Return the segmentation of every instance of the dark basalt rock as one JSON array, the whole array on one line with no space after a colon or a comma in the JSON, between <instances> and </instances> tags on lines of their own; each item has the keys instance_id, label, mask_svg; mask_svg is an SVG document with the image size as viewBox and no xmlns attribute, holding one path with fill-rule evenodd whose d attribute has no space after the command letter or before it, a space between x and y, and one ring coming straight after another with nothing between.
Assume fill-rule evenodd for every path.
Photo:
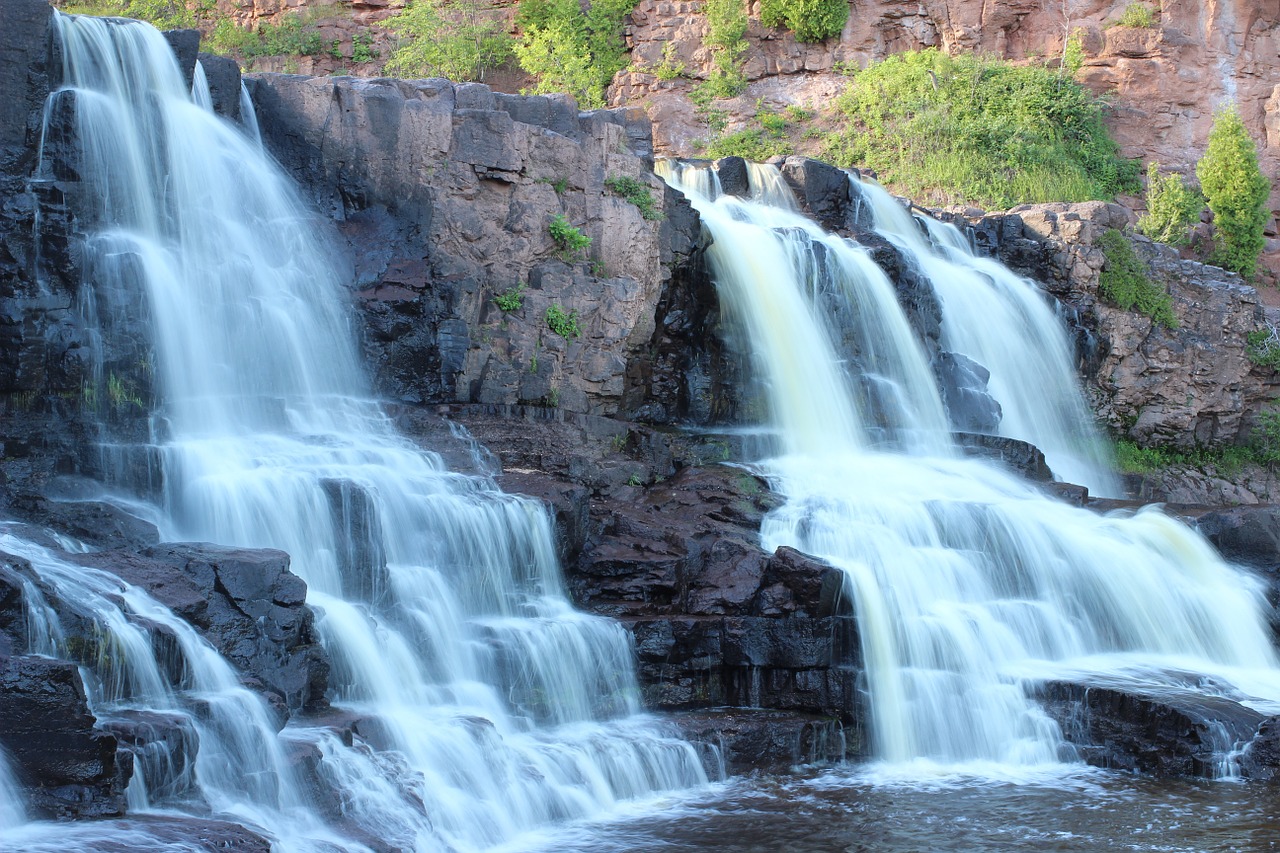
<instances>
[{"instance_id":1,"label":"dark basalt rock","mask_svg":"<svg viewBox=\"0 0 1280 853\"><path fill-rule=\"evenodd\" d=\"M1164 776L1218 777L1226 753L1253 740L1265 716L1233 700L1200 692L1195 686L1139 689L1130 685L1094 684L1050 681L1038 686L1035 693L1049 715L1059 723L1067 740L1074 745L1082 758L1091 765ZM1268 744L1273 736L1268 728L1268 735L1259 746L1250 774L1262 776L1269 761Z\"/></svg>"},{"instance_id":2,"label":"dark basalt rock","mask_svg":"<svg viewBox=\"0 0 1280 853\"><path fill-rule=\"evenodd\" d=\"M196 61L198 56L201 36L199 30L189 29L164 31L163 35L173 51L188 90L192 87Z\"/></svg>"},{"instance_id":3,"label":"dark basalt rock","mask_svg":"<svg viewBox=\"0 0 1280 853\"><path fill-rule=\"evenodd\" d=\"M710 778L718 778L719 774L736 775L751 772L786 773L801 765L830 764L851 757L845 730L837 719L817 715L756 709L716 709L705 711L679 712L667 717L683 737L698 749Z\"/></svg>"},{"instance_id":4,"label":"dark basalt rock","mask_svg":"<svg viewBox=\"0 0 1280 853\"><path fill-rule=\"evenodd\" d=\"M0 658L0 743L8 754L28 797L28 812L44 818L99 817L124 814L125 788L132 773L132 757L127 753L117 755L117 737L96 727L96 719L90 711L76 664L31 656Z\"/></svg>"},{"instance_id":5,"label":"dark basalt rock","mask_svg":"<svg viewBox=\"0 0 1280 853\"><path fill-rule=\"evenodd\" d=\"M1196 523L1197 528L1220 552L1226 559L1264 570L1273 576L1280 567L1280 506L1243 506L1211 511L1200 516Z\"/></svg>"},{"instance_id":6,"label":"dark basalt rock","mask_svg":"<svg viewBox=\"0 0 1280 853\"><path fill-rule=\"evenodd\" d=\"M155 526L114 505L100 501L69 501L51 500L41 494L23 493L13 498L7 509L14 516L25 519L34 524L43 524L95 548L140 548L156 544L160 537Z\"/></svg>"},{"instance_id":7,"label":"dark basalt rock","mask_svg":"<svg viewBox=\"0 0 1280 853\"><path fill-rule=\"evenodd\" d=\"M278 709L297 709L325 702L329 663L313 632L313 613L305 604L306 584L288 570L289 558L284 552L265 549L244 549L199 543L165 543L137 553L114 551L75 556L78 562L108 571L143 589L199 631L230 662L248 677L245 685L259 690Z\"/></svg>"},{"instance_id":8,"label":"dark basalt rock","mask_svg":"<svg viewBox=\"0 0 1280 853\"><path fill-rule=\"evenodd\" d=\"M214 112L236 123L241 120L241 74L238 64L228 57L207 53L198 53L198 60L204 70L209 87Z\"/></svg>"},{"instance_id":9,"label":"dark basalt rock","mask_svg":"<svg viewBox=\"0 0 1280 853\"><path fill-rule=\"evenodd\" d=\"M743 197L748 197L750 193L749 174L746 161L742 158L737 156L729 156L715 161L714 167L718 175L722 192L727 195Z\"/></svg>"},{"instance_id":10,"label":"dark basalt rock","mask_svg":"<svg viewBox=\"0 0 1280 853\"><path fill-rule=\"evenodd\" d=\"M982 433L996 433L1003 413L1001 406L988 390L989 371L984 366L961 354L947 351L940 351L934 357L933 366L945 408L953 430L959 432Z\"/></svg>"},{"instance_id":11,"label":"dark basalt rock","mask_svg":"<svg viewBox=\"0 0 1280 853\"><path fill-rule=\"evenodd\" d=\"M1047 464L1043 452L1030 443L1016 439L993 435L972 433L957 433L955 437L965 452L969 455L1001 463L1030 481L1046 483L1053 480L1053 475Z\"/></svg>"},{"instance_id":12,"label":"dark basalt rock","mask_svg":"<svg viewBox=\"0 0 1280 853\"><path fill-rule=\"evenodd\" d=\"M837 231L849 225L852 198L849 174L830 164L809 157L792 157L785 158L780 168L782 175L795 194L807 213L827 230Z\"/></svg>"},{"instance_id":13,"label":"dark basalt rock","mask_svg":"<svg viewBox=\"0 0 1280 853\"><path fill-rule=\"evenodd\" d=\"M1240 757L1241 774L1247 778L1274 783L1280 781L1280 716L1268 717L1259 725L1255 736L1244 749Z\"/></svg>"}]
</instances>

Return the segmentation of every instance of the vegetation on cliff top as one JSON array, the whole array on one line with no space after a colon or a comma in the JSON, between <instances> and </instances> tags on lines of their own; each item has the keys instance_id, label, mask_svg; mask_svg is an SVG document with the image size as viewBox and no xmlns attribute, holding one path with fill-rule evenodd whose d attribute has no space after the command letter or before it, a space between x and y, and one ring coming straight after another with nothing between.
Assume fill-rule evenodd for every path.
<instances>
[{"instance_id":1,"label":"vegetation on cliff top","mask_svg":"<svg viewBox=\"0 0 1280 853\"><path fill-rule=\"evenodd\" d=\"M1124 234L1115 229L1106 229L1097 241L1104 254L1105 262L1099 281L1099 289L1104 298L1123 310L1133 310L1150 318L1156 323L1172 329L1179 325L1173 310L1171 296L1149 278L1146 266L1136 254L1131 244Z\"/></svg>"},{"instance_id":2,"label":"vegetation on cliff top","mask_svg":"<svg viewBox=\"0 0 1280 853\"><path fill-rule=\"evenodd\" d=\"M760 0L760 19L762 24L768 27L785 26L792 31L800 42L818 42L840 34L849 16L850 6L848 0Z\"/></svg>"},{"instance_id":3,"label":"vegetation on cliff top","mask_svg":"<svg viewBox=\"0 0 1280 853\"><path fill-rule=\"evenodd\" d=\"M496 17L477 0L417 0L408 5L402 14L387 21L384 25L401 37L402 41L386 65L386 72L413 77L441 76L458 81L484 81L487 73L509 60L513 52L513 39L508 33L505 17Z\"/></svg>"},{"instance_id":4,"label":"vegetation on cliff top","mask_svg":"<svg viewBox=\"0 0 1280 853\"><path fill-rule=\"evenodd\" d=\"M1136 164L1122 159L1103 122L1104 104L1072 79L1068 69L1014 65L999 59L968 54L951 56L933 48L896 54L859 72L834 105L844 125L826 138L823 155L840 165L866 165L902 194L939 203L967 202L994 209L1030 202L1103 200L1138 189Z\"/></svg>"},{"instance_id":5,"label":"vegetation on cliff top","mask_svg":"<svg viewBox=\"0 0 1280 853\"><path fill-rule=\"evenodd\" d=\"M623 21L638 0L593 0L585 11L578 0L524 0L520 3L517 21L524 35L515 48L515 54L522 68L536 78L534 93L567 92L575 98L582 109L604 107L606 91L615 74L628 65L628 55L623 36Z\"/></svg>"}]
</instances>

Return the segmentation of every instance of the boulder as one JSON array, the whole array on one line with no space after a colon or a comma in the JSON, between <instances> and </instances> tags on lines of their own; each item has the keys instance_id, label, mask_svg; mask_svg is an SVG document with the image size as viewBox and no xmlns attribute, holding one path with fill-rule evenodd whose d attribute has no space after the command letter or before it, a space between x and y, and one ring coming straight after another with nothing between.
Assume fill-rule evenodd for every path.
<instances>
[{"instance_id":1,"label":"boulder","mask_svg":"<svg viewBox=\"0 0 1280 853\"><path fill-rule=\"evenodd\" d=\"M78 667L73 663L32 656L0 657L0 741L28 795L29 813L44 818L76 818L114 816L125 813L125 789L132 772L132 755L117 752L117 737L96 727L96 719L89 709Z\"/></svg>"},{"instance_id":2,"label":"boulder","mask_svg":"<svg viewBox=\"0 0 1280 853\"><path fill-rule=\"evenodd\" d=\"M750 197L750 186L749 175L746 162L742 157L730 156L715 161L714 167L719 179L721 191L727 195L743 197Z\"/></svg>"},{"instance_id":3,"label":"boulder","mask_svg":"<svg viewBox=\"0 0 1280 853\"><path fill-rule=\"evenodd\" d=\"M214 112L231 121L238 123L241 119L241 74L238 64L231 58L209 53L198 53L198 60L204 71L209 88Z\"/></svg>"},{"instance_id":4,"label":"boulder","mask_svg":"<svg viewBox=\"0 0 1280 853\"><path fill-rule=\"evenodd\" d=\"M798 766L830 764L856 756L856 743L851 744L841 723L833 718L807 714L756 709L726 709L675 713L664 718L676 727L682 738L691 742L700 753L710 778L751 773L785 773L795 771Z\"/></svg>"},{"instance_id":5,"label":"boulder","mask_svg":"<svg viewBox=\"0 0 1280 853\"><path fill-rule=\"evenodd\" d=\"M782 175L797 197L805 212L825 228L834 231L845 227L850 224L852 196L849 173L832 165L814 158L793 156L785 158L780 168Z\"/></svg>"},{"instance_id":6,"label":"boulder","mask_svg":"<svg viewBox=\"0 0 1280 853\"><path fill-rule=\"evenodd\" d=\"M305 604L306 584L289 570L289 557L282 552L266 549L244 549L200 543L164 543L138 552L110 551L75 556L78 562L107 571L146 591L193 627L248 679L246 684L267 694L268 701L294 710L324 702L329 662L315 636L312 611Z\"/></svg>"}]
</instances>

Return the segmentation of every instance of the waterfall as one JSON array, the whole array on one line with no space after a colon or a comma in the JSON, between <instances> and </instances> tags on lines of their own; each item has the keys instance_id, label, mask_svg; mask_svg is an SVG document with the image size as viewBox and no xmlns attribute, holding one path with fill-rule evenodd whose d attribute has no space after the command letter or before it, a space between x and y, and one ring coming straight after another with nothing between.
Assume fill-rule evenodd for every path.
<instances>
[{"instance_id":1,"label":"waterfall","mask_svg":"<svg viewBox=\"0 0 1280 853\"><path fill-rule=\"evenodd\" d=\"M312 218L255 140L193 101L168 46L154 29L136 22L57 15L67 87L51 96L50 110L72 97L81 154L85 221L101 224L86 239L87 290L110 293L144 291L160 402L151 420L162 476L160 527L164 537L284 549L307 586L322 642L332 661L331 697L345 712L378 720L378 748L359 738L346 744L319 721L293 720L277 739L247 751L266 762L287 743L306 743L319 755L319 774L342 804L343 820L388 847L426 851L486 849L553 821L593 816L623 800L706 782L696 753L640 715L629 638L620 625L573 611L564 595L548 515L538 502L504 494L489 479L459 476L397 434L369 391L356 354L351 316L336 268ZM287 767L264 774L280 781L269 792L236 782L251 770L239 751L231 749L220 773L198 761L193 782L214 810L268 834L279 847L309 849L330 829L289 789ZM213 679L218 662L189 652L187 661ZM166 695L162 683L129 695ZM364 849L338 839L338 848Z\"/></svg>"},{"instance_id":2,"label":"waterfall","mask_svg":"<svg viewBox=\"0 0 1280 853\"><path fill-rule=\"evenodd\" d=\"M912 259L934 288L942 308L942 348L967 356L990 371L989 390L1003 408L999 434L1032 443L1043 451L1049 466L1060 480L1087 486L1095 496L1122 497L1109 455L1083 400L1073 368L1072 349L1064 328L1037 286L996 261L974 255L959 229L926 216L916 217L877 183L850 178L853 192L869 202L877 232L889 239Z\"/></svg>"},{"instance_id":3,"label":"waterfall","mask_svg":"<svg viewBox=\"0 0 1280 853\"><path fill-rule=\"evenodd\" d=\"M26 821L26 815L18 784L4 750L0 748L0 834L16 829Z\"/></svg>"},{"instance_id":4,"label":"waterfall","mask_svg":"<svg viewBox=\"0 0 1280 853\"><path fill-rule=\"evenodd\" d=\"M875 276L845 278L839 271L864 260L864 250L848 241L821 235L788 212L727 196L712 199L698 191L688 166L664 166L667 180L690 197L712 239L708 257L728 322L739 324L767 391L771 427L781 433L780 455L759 464L787 501L767 516L760 533L765 549L789 545L845 570L858 621L867 681L871 736L876 754L886 762L969 767L1052 765L1072 755L1057 726L1027 694L1027 682L1048 678L1105 676L1112 683L1153 685L1199 673L1221 679L1268 708L1280 703L1280 676L1265 620L1260 583L1225 564L1198 534L1154 510L1107 518L1051 500L1033 486L985 462L964 458L951 446L920 347L896 304L875 294ZM825 299L835 277L865 291L853 311L873 333L874 359L846 359ZM857 405L858 371L869 365L881 376L931 386L899 388L896 397L912 404L871 411ZM800 233L834 259L817 266L795 247ZM930 442L877 440L884 432L931 436Z\"/></svg>"}]
</instances>

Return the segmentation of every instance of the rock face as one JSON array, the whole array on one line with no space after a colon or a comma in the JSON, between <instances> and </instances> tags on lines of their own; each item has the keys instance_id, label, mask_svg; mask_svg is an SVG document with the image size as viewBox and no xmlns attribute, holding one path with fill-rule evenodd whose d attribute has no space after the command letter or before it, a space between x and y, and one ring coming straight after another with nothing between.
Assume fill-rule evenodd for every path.
<instances>
[{"instance_id":1,"label":"rock face","mask_svg":"<svg viewBox=\"0 0 1280 853\"><path fill-rule=\"evenodd\" d=\"M336 223L348 249L369 361L380 393L407 402L445 401L544 405L580 413L615 415L631 404L640 370L633 362L645 352L655 333L654 307L678 260L672 250L690 251L693 238L671 234L673 226L692 227L693 220L649 221L635 206L604 188L606 178L633 177L660 197L665 188L630 149L631 136L648 130L642 112L626 111L580 116L569 98L499 95L480 85L433 80L408 82L266 76L251 81L266 144ZM556 215L592 240L584 255L566 250L549 232ZM556 309L575 319L577 331L556 333L546 317Z\"/></svg>"},{"instance_id":2,"label":"rock face","mask_svg":"<svg viewBox=\"0 0 1280 853\"><path fill-rule=\"evenodd\" d=\"M900 51L936 47L949 52L976 51L1015 60L1060 56L1067 30L1080 33L1087 58L1079 78L1096 93L1114 95L1117 108L1109 122L1125 157L1143 157L1188 174L1203 152L1215 109L1234 99L1259 146L1264 173L1274 178L1280 171L1280 91L1275 72L1280 46L1280 10L1272 3L1238 0L1160 2L1156 27L1139 29L1115 26L1129 0L1070 0L1048 3L1037 0L926 0L904 4L901 0L859 0L840 36L815 44L799 43L789 31L761 26L758 5L752 4L743 69L751 86L730 108L733 116L750 117L759 97L777 106L795 104L817 109L844 90L849 79L834 71L838 64L858 67ZM694 140L709 135L688 102L689 80L661 80L652 71L663 64L684 64L686 77L702 79L710 72L711 52L704 46L708 27L700 3L641 0L632 14L627 34L633 57L631 69L616 76L611 93L615 105L643 100L654 123L656 147L661 152L689 157ZM1272 210L1280 210L1280 185L1273 180Z\"/></svg>"},{"instance_id":3,"label":"rock face","mask_svg":"<svg viewBox=\"0 0 1280 853\"><path fill-rule=\"evenodd\" d=\"M45 818L98 817L124 814L125 804L124 790L132 773L131 754L117 752L117 741L114 735L95 728L96 721L89 708L76 664L33 656L0 657L0 742L28 790L30 811Z\"/></svg>"},{"instance_id":4,"label":"rock face","mask_svg":"<svg viewBox=\"0 0 1280 853\"><path fill-rule=\"evenodd\" d=\"M1268 750L1274 750L1274 718L1263 734L1264 715L1237 702L1189 689L1137 690L1120 686L1054 682L1042 684L1036 692L1047 712L1062 726L1064 737L1075 746L1080 756L1090 765L1162 776L1188 776L1217 778L1228 774L1227 755L1237 747L1259 739L1252 763L1246 761L1241 769L1251 778L1270 778L1276 769L1269 763Z\"/></svg>"},{"instance_id":5,"label":"rock face","mask_svg":"<svg viewBox=\"0 0 1280 853\"><path fill-rule=\"evenodd\" d=\"M328 662L313 632L313 612L305 606L306 584L289 570L289 556L283 552L265 549L243 549L206 544L166 543L135 553L126 551L102 552L77 557L80 562L109 572L144 590L191 625L243 674L247 685L265 694L270 703L285 711L325 704L324 692L327 686Z\"/></svg>"},{"instance_id":6,"label":"rock face","mask_svg":"<svg viewBox=\"0 0 1280 853\"><path fill-rule=\"evenodd\" d=\"M1248 361L1245 336L1260 327L1263 316L1256 291L1233 273L1180 258L1172 248L1135 236L1134 249L1147 266L1151 279L1170 293L1179 328L1168 329L1135 312L1118 309L1101 298L1098 287L1105 256L1095 242L1105 229L1126 227L1128 214L1116 204L1090 203L1029 205L968 221L979 247L992 252L1014 269L1042 282L1073 319L1082 374L1093 408L1113 430L1143 445L1163 445L1186 449L1236 443L1247 439L1259 410L1275 395L1275 374Z\"/></svg>"}]
</instances>

